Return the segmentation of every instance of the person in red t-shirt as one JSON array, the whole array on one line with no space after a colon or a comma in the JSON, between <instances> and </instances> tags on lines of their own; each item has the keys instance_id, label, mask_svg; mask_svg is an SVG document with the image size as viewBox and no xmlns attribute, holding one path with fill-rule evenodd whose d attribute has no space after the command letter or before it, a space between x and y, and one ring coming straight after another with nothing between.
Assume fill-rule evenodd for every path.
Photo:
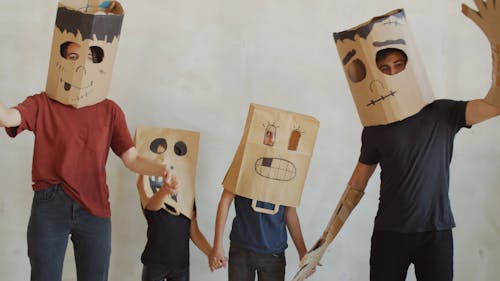
<instances>
[{"instance_id":1,"label":"person in red t-shirt","mask_svg":"<svg viewBox=\"0 0 500 281\"><path fill-rule=\"evenodd\" d=\"M172 178L166 166L139 155L128 130L124 114L118 105L105 97L106 93L100 88L109 78L112 62L106 61L113 57L112 50L107 49L119 34L95 35L96 29L86 29L74 25L93 21L80 20L74 17L91 18L95 15L80 13L60 6L57 17L55 33L66 41L52 49L56 75L60 75L50 94L44 92L31 96L14 108L8 108L0 101L0 127L5 127L8 135L14 137L25 130L33 131L35 138L32 169L34 195L27 236L32 280L53 281L61 280L65 253L69 236L73 243L78 281L105 281L108 277L109 261L111 250L111 229L109 196L105 167L110 148L120 157L127 168L139 174ZM89 99L89 103L79 108L63 103L54 97L56 91L79 101ZM175 194L177 189L176 182L165 181L164 188L170 193ZM86 89L76 80L81 77L81 81L91 81ZM79 71L81 76L66 82L64 75L74 78ZM112 16L101 21L109 25L109 20L117 20Z\"/></svg>"}]
</instances>

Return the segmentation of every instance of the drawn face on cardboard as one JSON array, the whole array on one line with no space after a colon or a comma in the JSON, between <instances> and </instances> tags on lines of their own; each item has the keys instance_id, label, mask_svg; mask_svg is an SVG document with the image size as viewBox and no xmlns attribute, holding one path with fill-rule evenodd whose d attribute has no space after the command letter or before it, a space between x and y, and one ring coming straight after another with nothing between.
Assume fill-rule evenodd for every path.
<instances>
[{"instance_id":1,"label":"drawn face on cardboard","mask_svg":"<svg viewBox=\"0 0 500 281\"><path fill-rule=\"evenodd\" d=\"M434 100L432 91L426 75L419 59L403 10L395 10L351 29L333 34L344 69L363 126L383 125L398 121L413 115L419 111L427 104Z\"/></svg>"},{"instance_id":2,"label":"drawn face on cardboard","mask_svg":"<svg viewBox=\"0 0 500 281\"><path fill-rule=\"evenodd\" d=\"M259 105L251 104L246 123L245 131L237 151L223 183L224 188L241 196L273 204L291 206L298 206L299 204L316 138L319 122L313 117Z\"/></svg>"},{"instance_id":3,"label":"drawn face on cardboard","mask_svg":"<svg viewBox=\"0 0 500 281\"><path fill-rule=\"evenodd\" d=\"M135 138L136 148L141 155L167 165L167 167L179 178L179 190L177 194L166 199L164 205L164 209L176 215L181 214L192 219L194 202L195 188L196 166L198 153L199 133L195 132L174 129L146 127L139 127L136 131ZM163 185L163 178L156 176L145 176L143 180L143 186L148 197L150 197L160 189Z\"/></svg>"},{"instance_id":4,"label":"drawn face on cardboard","mask_svg":"<svg viewBox=\"0 0 500 281\"><path fill-rule=\"evenodd\" d=\"M57 14L52 47L46 90L48 96L64 104L70 105L76 108L95 104L103 100L107 97L123 16L123 11L117 3L115 13L107 14L90 14L68 8L60 5Z\"/></svg>"}]
</instances>

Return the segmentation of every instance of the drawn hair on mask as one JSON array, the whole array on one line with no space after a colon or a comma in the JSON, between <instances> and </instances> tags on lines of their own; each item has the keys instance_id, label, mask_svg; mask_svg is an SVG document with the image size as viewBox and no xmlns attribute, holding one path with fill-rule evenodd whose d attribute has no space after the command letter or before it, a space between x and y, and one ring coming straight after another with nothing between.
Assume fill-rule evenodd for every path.
<instances>
[{"instance_id":1,"label":"drawn hair on mask","mask_svg":"<svg viewBox=\"0 0 500 281\"><path fill-rule=\"evenodd\" d=\"M73 34L76 38L79 32L82 36L82 40L94 40L94 35L98 41L105 41L110 44L115 38L119 39L123 18L123 11L120 6L117 11L120 13L116 14L105 14L101 15L87 14L74 10L69 9L65 7L59 7L57 13L55 26L62 32L66 31Z\"/></svg>"}]
</instances>

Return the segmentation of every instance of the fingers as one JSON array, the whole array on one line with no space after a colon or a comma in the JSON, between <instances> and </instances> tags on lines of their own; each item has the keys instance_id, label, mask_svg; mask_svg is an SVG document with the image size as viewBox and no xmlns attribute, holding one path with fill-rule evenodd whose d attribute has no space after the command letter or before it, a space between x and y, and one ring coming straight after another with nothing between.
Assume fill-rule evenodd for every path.
<instances>
[{"instance_id":1,"label":"fingers","mask_svg":"<svg viewBox=\"0 0 500 281\"><path fill-rule=\"evenodd\" d=\"M467 17L473 21L474 23L480 27L483 25L483 21L481 17L478 12L472 9L465 4L462 4L462 13Z\"/></svg>"},{"instance_id":2,"label":"fingers","mask_svg":"<svg viewBox=\"0 0 500 281\"><path fill-rule=\"evenodd\" d=\"M227 265L227 258L225 257L220 258L215 256L209 258L209 267L212 272L223 267L225 268Z\"/></svg>"},{"instance_id":3,"label":"fingers","mask_svg":"<svg viewBox=\"0 0 500 281\"><path fill-rule=\"evenodd\" d=\"M482 14L486 12L487 11L487 7L485 2L482 0L474 0L474 2L478 10L479 14Z\"/></svg>"},{"instance_id":4,"label":"fingers","mask_svg":"<svg viewBox=\"0 0 500 281\"><path fill-rule=\"evenodd\" d=\"M496 0L487 0L486 5L488 9L488 10L492 10L495 9L496 4Z\"/></svg>"}]
</instances>

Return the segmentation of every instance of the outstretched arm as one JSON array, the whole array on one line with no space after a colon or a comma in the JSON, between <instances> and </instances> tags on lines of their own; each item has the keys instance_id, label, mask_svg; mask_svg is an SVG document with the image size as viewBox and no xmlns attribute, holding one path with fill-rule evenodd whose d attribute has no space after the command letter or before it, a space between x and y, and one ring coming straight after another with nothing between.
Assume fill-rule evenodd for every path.
<instances>
[{"instance_id":1,"label":"outstretched arm","mask_svg":"<svg viewBox=\"0 0 500 281\"><path fill-rule=\"evenodd\" d=\"M488 93L485 99L485 101L493 105L500 107L500 27L500 3L496 3L496 0L474 0L477 10L472 9L468 6L462 3L462 13L471 20L483 31L490 43L492 52L492 84Z\"/></svg>"},{"instance_id":2,"label":"outstretched arm","mask_svg":"<svg viewBox=\"0 0 500 281\"><path fill-rule=\"evenodd\" d=\"M163 181L163 185L160 191L172 195L176 194L179 183L177 178L173 174L167 167L165 164L155 161L139 155L135 147L131 147L131 148L121 155L122 161L127 168L141 175L145 175L162 176L164 180ZM143 202L144 208L145 206Z\"/></svg>"},{"instance_id":3,"label":"outstretched arm","mask_svg":"<svg viewBox=\"0 0 500 281\"><path fill-rule=\"evenodd\" d=\"M348 185L338 203L329 223L330 227L323 235L322 239L328 243L331 243L338 233L352 211L357 205L363 196L365 188L377 165L369 165L358 162L348 183Z\"/></svg>"},{"instance_id":4,"label":"outstretched arm","mask_svg":"<svg viewBox=\"0 0 500 281\"><path fill-rule=\"evenodd\" d=\"M333 241L352 211L361 199L363 195L369 179L373 173L377 165L368 165L358 162L350 179L348 185L340 199L338 204L333 213L328 223L322 236L315 244L312 248L301 260L301 268L294 277L292 281L300 281L304 280L315 271L316 265L318 265L329 244Z\"/></svg>"},{"instance_id":5,"label":"outstretched arm","mask_svg":"<svg viewBox=\"0 0 500 281\"><path fill-rule=\"evenodd\" d=\"M20 125L21 121L21 116L18 110L16 109L11 108L7 108L4 104L0 102L0 127L16 127Z\"/></svg>"}]
</instances>

